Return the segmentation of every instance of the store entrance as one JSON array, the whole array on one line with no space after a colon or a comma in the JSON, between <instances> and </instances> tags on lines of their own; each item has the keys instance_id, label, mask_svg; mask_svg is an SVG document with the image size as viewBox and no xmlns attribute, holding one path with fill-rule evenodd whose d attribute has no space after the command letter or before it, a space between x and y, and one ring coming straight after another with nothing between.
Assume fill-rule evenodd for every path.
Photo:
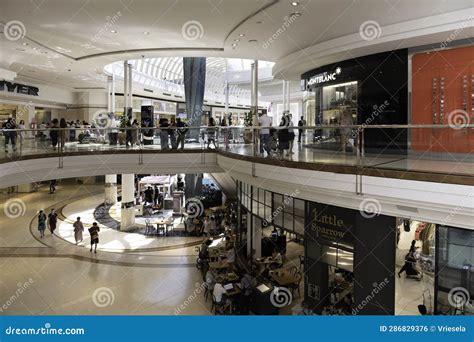
<instances>
[{"instance_id":1,"label":"store entrance","mask_svg":"<svg viewBox=\"0 0 474 342\"><path fill-rule=\"evenodd\" d=\"M316 88L314 91L315 95L316 121L316 125L331 126L357 125L357 81L345 83ZM350 128L324 128L316 131L314 137L315 147L323 149L336 150L340 150L350 152L354 150L355 143L354 136Z\"/></svg>"},{"instance_id":2,"label":"store entrance","mask_svg":"<svg viewBox=\"0 0 474 342\"><path fill-rule=\"evenodd\" d=\"M395 310L397 315L407 315L432 314L434 305L434 283L435 261L435 239L436 225L432 223L422 222L405 218L398 218L397 221L396 278Z\"/></svg>"}]
</instances>

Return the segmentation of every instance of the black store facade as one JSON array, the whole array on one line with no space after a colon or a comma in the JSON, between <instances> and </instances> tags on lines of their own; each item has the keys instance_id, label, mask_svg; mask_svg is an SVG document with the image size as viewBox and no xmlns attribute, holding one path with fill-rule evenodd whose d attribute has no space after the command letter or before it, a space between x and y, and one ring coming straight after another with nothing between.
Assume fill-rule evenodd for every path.
<instances>
[{"instance_id":1,"label":"black store facade","mask_svg":"<svg viewBox=\"0 0 474 342\"><path fill-rule=\"evenodd\" d=\"M408 104L408 49L401 49L394 51L381 53L343 61L321 67L307 72L302 75L302 87L309 92L310 96L314 96L314 116L307 117L308 125L356 125L407 124L408 116L407 112ZM367 152L384 150L392 153L406 154L407 140L406 130L388 129L366 129L365 134L365 148ZM340 130L321 129L315 131L314 140L318 148L327 149L333 149L339 146L337 142L341 134ZM352 132L351 137L358 136Z\"/></svg>"}]
</instances>

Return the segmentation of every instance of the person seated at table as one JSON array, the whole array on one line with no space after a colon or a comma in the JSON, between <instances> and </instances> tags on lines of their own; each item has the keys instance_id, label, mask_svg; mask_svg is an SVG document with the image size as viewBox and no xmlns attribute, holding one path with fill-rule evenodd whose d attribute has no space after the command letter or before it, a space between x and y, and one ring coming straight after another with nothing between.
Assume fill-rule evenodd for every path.
<instances>
[{"instance_id":1,"label":"person seated at table","mask_svg":"<svg viewBox=\"0 0 474 342\"><path fill-rule=\"evenodd\" d=\"M216 282L216 276L213 270L209 269L208 270L206 273L205 279L206 281L206 286L209 292L210 290L211 294L213 290Z\"/></svg>"},{"instance_id":2,"label":"person seated at table","mask_svg":"<svg viewBox=\"0 0 474 342\"><path fill-rule=\"evenodd\" d=\"M234 268L235 258L235 250L233 246L229 246L226 251L226 259L228 266L228 273L233 272Z\"/></svg>"},{"instance_id":3,"label":"person seated at table","mask_svg":"<svg viewBox=\"0 0 474 342\"><path fill-rule=\"evenodd\" d=\"M228 307L230 305L230 301L227 297L227 292L223 286L223 282L224 280L222 276L218 276L216 279L216 282L213 289L213 296L216 305L221 307L221 311L225 311Z\"/></svg>"},{"instance_id":4,"label":"person seated at table","mask_svg":"<svg viewBox=\"0 0 474 342\"><path fill-rule=\"evenodd\" d=\"M211 239L208 239L204 240L201 246L199 254L199 258L205 260L209 259L209 252L208 247L212 244L212 240Z\"/></svg>"},{"instance_id":5,"label":"person seated at table","mask_svg":"<svg viewBox=\"0 0 474 342\"><path fill-rule=\"evenodd\" d=\"M211 235L210 234L211 230L210 220L208 215L206 215L203 221L203 229L202 233L207 236Z\"/></svg>"},{"instance_id":6,"label":"person seated at table","mask_svg":"<svg viewBox=\"0 0 474 342\"><path fill-rule=\"evenodd\" d=\"M211 216L210 221L210 227L211 235L217 235L217 223L214 216Z\"/></svg>"},{"instance_id":7,"label":"person seated at table","mask_svg":"<svg viewBox=\"0 0 474 342\"><path fill-rule=\"evenodd\" d=\"M276 249L272 254L272 260L273 258L272 264L272 268L276 269L277 268L281 268L283 265L283 257L280 252L279 253Z\"/></svg>"},{"instance_id":8,"label":"person seated at table","mask_svg":"<svg viewBox=\"0 0 474 342\"><path fill-rule=\"evenodd\" d=\"M257 283L255 277L255 272L251 271L252 272L246 272L241 279L240 284L241 291L240 304L241 314L248 314L250 309L251 297L253 290Z\"/></svg>"}]
</instances>

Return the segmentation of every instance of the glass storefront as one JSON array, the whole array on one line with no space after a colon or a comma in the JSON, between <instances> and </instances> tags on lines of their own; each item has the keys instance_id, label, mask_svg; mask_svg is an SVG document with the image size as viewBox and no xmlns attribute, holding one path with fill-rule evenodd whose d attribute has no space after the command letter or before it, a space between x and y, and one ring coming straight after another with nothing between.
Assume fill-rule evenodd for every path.
<instances>
[{"instance_id":1,"label":"glass storefront","mask_svg":"<svg viewBox=\"0 0 474 342\"><path fill-rule=\"evenodd\" d=\"M358 121L357 112L357 81L343 83L314 88L313 91L315 95L315 125L329 125L333 126L350 125L356 125ZM346 150L347 146L354 147L354 142L352 135L352 129L342 128L340 129L320 129L315 132L314 141L319 144L319 148L335 150Z\"/></svg>"}]
</instances>

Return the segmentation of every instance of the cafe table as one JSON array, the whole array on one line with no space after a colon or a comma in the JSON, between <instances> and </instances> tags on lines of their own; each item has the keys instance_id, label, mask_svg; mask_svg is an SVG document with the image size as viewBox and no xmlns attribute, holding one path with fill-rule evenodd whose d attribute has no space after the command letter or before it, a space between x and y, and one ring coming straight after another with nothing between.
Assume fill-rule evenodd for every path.
<instances>
[{"instance_id":1,"label":"cafe table","mask_svg":"<svg viewBox=\"0 0 474 342\"><path fill-rule=\"evenodd\" d=\"M154 224L156 224L158 229L160 228L160 226L164 228L165 234L165 236L168 236L168 226L172 225L173 224L173 220L170 216L170 218L158 218L151 222Z\"/></svg>"},{"instance_id":2,"label":"cafe table","mask_svg":"<svg viewBox=\"0 0 474 342\"><path fill-rule=\"evenodd\" d=\"M209 267L212 269L220 269L227 268L228 266L228 264L226 260L220 260L222 261L209 262Z\"/></svg>"},{"instance_id":3,"label":"cafe table","mask_svg":"<svg viewBox=\"0 0 474 342\"><path fill-rule=\"evenodd\" d=\"M279 269L278 270L274 270L271 274L272 279L279 285L282 286L286 286L294 284L298 282L298 278L295 276L290 274L287 270Z\"/></svg>"}]
</instances>

